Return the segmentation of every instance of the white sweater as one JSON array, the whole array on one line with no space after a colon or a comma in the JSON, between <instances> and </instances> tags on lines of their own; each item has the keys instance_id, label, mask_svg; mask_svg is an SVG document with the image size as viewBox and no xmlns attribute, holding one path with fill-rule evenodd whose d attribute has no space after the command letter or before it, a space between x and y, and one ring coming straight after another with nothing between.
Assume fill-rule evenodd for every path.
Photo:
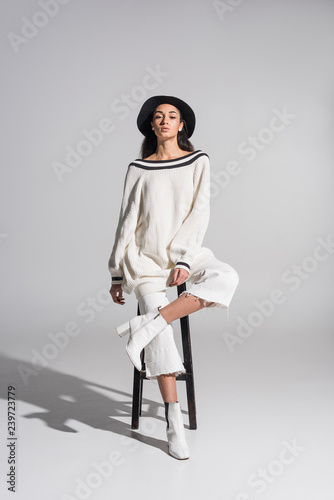
<instances>
[{"instance_id":1,"label":"white sweater","mask_svg":"<svg viewBox=\"0 0 334 500\"><path fill-rule=\"evenodd\" d=\"M129 164L124 183L123 196L115 240L108 264L113 284L122 284L123 291L129 294L135 290L137 297L166 288L167 280L173 268L183 268L190 272L211 254L210 250L201 246L209 222L210 204L210 165L208 155L199 149L180 158L169 160L145 160L137 159Z\"/></svg>"}]
</instances>

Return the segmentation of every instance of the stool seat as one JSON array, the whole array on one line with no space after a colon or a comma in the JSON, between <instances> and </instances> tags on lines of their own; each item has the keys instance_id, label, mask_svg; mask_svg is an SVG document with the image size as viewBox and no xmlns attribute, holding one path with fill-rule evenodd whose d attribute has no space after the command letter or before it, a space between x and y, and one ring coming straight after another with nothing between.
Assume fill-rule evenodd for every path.
<instances>
[{"instance_id":1,"label":"stool seat","mask_svg":"<svg viewBox=\"0 0 334 500\"><path fill-rule=\"evenodd\" d=\"M186 388L188 408L189 424L189 429L197 429L196 407L195 400L195 392L191 344L189 320L189 316L183 316L180 320L183 354L183 363L186 373L179 374L176 378L177 381L186 381ZM132 405L132 416L131 429L138 429L139 425L139 418L141 414L142 407L143 381L148 380L145 372L140 372L134 366ZM183 283L177 287L178 296L184 291L186 291L186 283ZM143 371L145 368L145 352L143 348L141 355ZM137 310L137 315L140 315L139 304Z\"/></svg>"}]
</instances>

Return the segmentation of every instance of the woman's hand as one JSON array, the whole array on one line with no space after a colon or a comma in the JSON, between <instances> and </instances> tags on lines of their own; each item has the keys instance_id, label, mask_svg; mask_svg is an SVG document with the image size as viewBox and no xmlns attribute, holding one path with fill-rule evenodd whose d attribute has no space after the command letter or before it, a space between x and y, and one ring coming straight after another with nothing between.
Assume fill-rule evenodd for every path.
<instances>
[{"instance_id":1,"label":"woman's hand","mask_svg":"<svg viewBox=\"0 0 334 500\"><path fill-rule=\"evenodd\" d=\"M112 284L111 288L110 289L110 293L113 300L116 304L119 304L124 305L125 301L123 294L122 286L119 284Z\"/></svg>"},{"instance_id":2,"label":"woman's hand","mask_svg":"<svg viewBox=\"0 0 334 500\"><path fill-rule=\"evenodd\" d=\"M182 268L177 268L173 270L172 279L170 283L169 282L169 286L178 286L182 284L182 283L186 281L189 275L189 272Z\"/></svg>"}]
</instances>

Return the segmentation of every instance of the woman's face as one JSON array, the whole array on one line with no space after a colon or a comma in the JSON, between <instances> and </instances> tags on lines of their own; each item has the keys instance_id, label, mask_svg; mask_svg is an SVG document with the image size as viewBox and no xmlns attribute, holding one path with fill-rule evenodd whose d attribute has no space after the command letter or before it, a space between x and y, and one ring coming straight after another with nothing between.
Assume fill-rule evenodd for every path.
<instances>
[{"instance_id":1,"label":"woman's face","mask_svg":"<svg viewBox=\"0 0 334 500\"><path fill-rule=\"evenodd\" d=\"M180 113L177 108L172 105L168 104L160 104L153 113L153 116L151 124L157 137L164 138L171 138L177 135L178 131L183 129L183 122L180 123Z\"/></svg>"}]
</instances>

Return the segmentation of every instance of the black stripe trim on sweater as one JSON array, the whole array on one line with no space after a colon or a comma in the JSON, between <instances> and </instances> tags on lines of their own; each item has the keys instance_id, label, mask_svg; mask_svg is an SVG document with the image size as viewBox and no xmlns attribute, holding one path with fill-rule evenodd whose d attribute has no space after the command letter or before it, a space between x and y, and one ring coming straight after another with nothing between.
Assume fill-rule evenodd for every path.
<instances>
[{"instance_id":1,"label":"black stripe trim on sweater","mask_svg":"<svg viewBox=\"0 0 334 500\"><path fill-rule=\"evenodd\" d=\"M178 265L182 265L190 269L190 265L184 262L180 261L176 263L176 267Z\"/></svg>"},{"instance_id":2,"label":"black stripe trim on sweater","mask_svg":"<svg viewBox=\"0 0 334 500\"><path fill-rule=\"evenodd\" d=\"M142 169L151 170L169 169L183 167L191 164L195 161L202 156L206 156L209 158L208 154L200 152L187 161L181 158L186 158L191 155L185 155L185 157L169 160L136 160L128 165L132 165ZM155 164L160 163L158 164L174 162L178 161L178 164L172 165L153 167L155 166L147 166L136 162L142 162Z\"/></svg>"},{"instance_id":3,"label":"black stripe trim on sweater","mask_svg":"<svg viewBox=\"0 0 334 500\"><path fill-rule=\"evenodd\" d=\"M180 161L184 159L188 158L192 155L194 155L201 152L201 150L195 150L181 157L176 158L167 160L150 160L137 158L135 161L143 161L149 163L158 163L175 162Z\"/></svg>"},{"instance_id":4,"label":"black stripe trim on sweater","mask_svg":"<svg viewBox=\"0 0 334 500\"><path fill-rule=\"evenodd\" d=\"M120 281L124 278L121 277L112 277L112 281Z\"/></svg>"}]
</instances>

